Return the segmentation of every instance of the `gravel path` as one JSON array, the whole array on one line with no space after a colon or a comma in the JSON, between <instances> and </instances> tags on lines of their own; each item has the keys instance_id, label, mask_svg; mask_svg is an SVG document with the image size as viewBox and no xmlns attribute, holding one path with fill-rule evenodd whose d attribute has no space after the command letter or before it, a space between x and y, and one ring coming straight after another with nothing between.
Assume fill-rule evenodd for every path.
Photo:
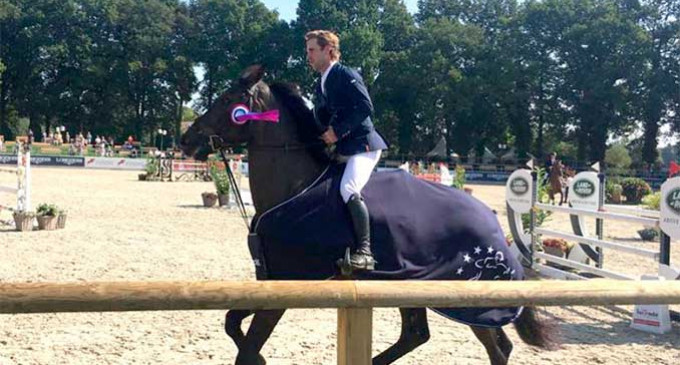
<instances>
[{"instance_id":1,"label":"gravel path","mask_svg":"<svg viewBox=\"0 0 680 365\"><path fill-rule=\"evenodd\" d=\"M3 282L177 280L252 280L254 275L246 244L246 230L236 210L201 208L200 192L214 190L211 183L179 183L137 182L136 172L104 171L77 169L35 168L33 172L33 205L43 202L55 203L69 211L67 228L61 231L20 233L11 231L11 227L0 225L0 278ZM182 311L177 312L101 313L20 315L0 315L0 364L232 364L236 348L222 331L224 313L220 311ZM545 309L542 313L556 320L563 336L564 348L553 352L540 351L522 344L512 329L507 330L515 344L512 363L532 364L680 364L680 326L675 324L672 332L665 335L653 335L629 329L631 307L567 307ZM269 364L335 364L335 310L290 310L284 317L263 350ZM486 353L467 327L429 313L432 339L396 364L488 364ZM394 309L375 310L373 347L376 354L398 339L400 325L398 311ZM507 230L503 186L474 186L474 195L498 210L500 221ZM623 269L638 274L654 270L654 264L611 252L606 255L606 268ZM637 227L605 225L607 236L626 239L635 244L649 246L634 239ZM555 215L545 226L568 229L568 218ZM13 185L15 176L0 173L0 185ZM14 205L13 196L0 193L0 205ZM671 258L680 258L680 246L675 246ZM10 215L0 212L0 220L8 220Z\"/></svg>"}]
</instances>

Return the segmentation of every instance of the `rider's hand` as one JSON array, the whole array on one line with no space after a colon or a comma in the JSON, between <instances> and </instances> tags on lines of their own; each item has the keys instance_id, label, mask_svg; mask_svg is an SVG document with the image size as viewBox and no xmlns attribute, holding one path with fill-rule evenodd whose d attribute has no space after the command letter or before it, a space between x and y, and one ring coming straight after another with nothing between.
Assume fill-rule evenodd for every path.
<instances>
[{"instance_id":1,"label":"rider's hand","mask_svg":"<svg viewBox=\"0 0 680 365\"><path fill-rule=\"evenodd\" d=\"M338 139L332 127L329 127L320 137L325 143L330 145L331 144L335 143Z\"/></svg>"}]
</instances>

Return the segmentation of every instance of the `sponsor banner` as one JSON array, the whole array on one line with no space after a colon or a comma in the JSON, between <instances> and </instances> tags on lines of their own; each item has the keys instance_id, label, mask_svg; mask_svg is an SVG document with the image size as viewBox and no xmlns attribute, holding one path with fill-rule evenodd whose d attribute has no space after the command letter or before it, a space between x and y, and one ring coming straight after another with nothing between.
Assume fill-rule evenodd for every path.
<instances>
[{"instance_id":1,"label":"sponsor banner","mask_svg":"<svg viewBox=\"0 0 680 365\"><path fill-rule=\"evenodd\" d=\"M676 177L666 181L661 187L660 221L660 227L663 231L665 233L673 239L677 239L680 238L680 177Z\"/></svg>"},{"instance_id":2,"label":"sponsor banner","mask_svg":"<svg viewBox=\"0 0 680 365\"><path fill-rule=\"evenodd\" d=\"M55 166L66 166L83 167L84 165L85 158L81 157L62 157L56 156L58 157L51 156L54 160ZM33 163L33 161L30 162ZM33 159L32 157L31 160Z\"/></svg>"},{"instance_id":3,"label":"sponsor banner","mask_svg":"<svg viewBox=\"0 0 680 365\"><path fill-rule=\"evenodd\" d=\"M84 167L87 168L110 169L133 170L144 170L146 163L146 159L115 158L98 157L87 157L85 161Z\"/></svg>"},{"instance_id":4,"label":"sponsor banner","mask_svg":"<svg viewBox=\"0 0 680 365\"><path fill-rule=\"evenodd\" d=\"M203 162L196 161L190 160L172 160L172 168L173 172L190 172L207 170L207 164Z\"/></svg>"},{"instance_id":5,"label":"sponsor banner","mask_svg":"<svg viewBox=\"0 0 680 365\"><path fill-rule=\"evenodd\" d=\"M0 164L11 165L16 165L17 163L17 154L0 154Z\"/></svg>"},{"instance_id":6,"label":"sponsor banner","mask_svg":"<svg viewBox=\"0 0 680 365\"><path fill-rule=\"evenodd\" d=\"M659 334L663 334L669 332L671 329L670 315L668 305L636 305L634 308L633 317L631 323L631 327L639 330ZM664 278L653 275L642 275L641 280L664 280Z\"/></svg>"},{"instance_id":7,"label":"sponsor banner","mask_svg":"<svg viewBox=\"0 0 680 365\"><path fill-rule=\"evenodd\" d=\"M530 170L526 169L520 169L512 173L508 179L506 185L506 201L516 213L529 213L532 205L532 179Z\"/></svg>"},{"instance_id":8,"label":"sponsor banner","mask_svg":"<svg viewBox=\"0 0 680 365\"><path fill-rule=\"evenodd\" d=\"M471 181L490 182L505 182L509 178L510 174L509 172L485 172L479 171L467 172L467 170L465 174L466 177L466 181L473 182Z\"/></svg>"},{"instance_id":9,"label":"sponsor banner","mask_svg":"<svg viewBox=\"0 0 680 365\"><path fill-rule=\"evenodd\" d=\"M572 180L569 186L569 202L573 208L593 211L597 211L599 208L599 193L600 185L597 173L590 171L585 171L576 175Z\"/></svg>"},{"instance_id":10,"label":"sponsor banner","mask_svg":"<svg viewBox=\"0 0 680 365\"><path fill-rule=\"evenodd\" d=\"M77 167L84 167L84 157L66 156L43 156L35 155L31 157L31 166L54 166ZM17 165L17 155L10 155L4 154L0 156L0 164Z\"/></svg>"}]
</instances>

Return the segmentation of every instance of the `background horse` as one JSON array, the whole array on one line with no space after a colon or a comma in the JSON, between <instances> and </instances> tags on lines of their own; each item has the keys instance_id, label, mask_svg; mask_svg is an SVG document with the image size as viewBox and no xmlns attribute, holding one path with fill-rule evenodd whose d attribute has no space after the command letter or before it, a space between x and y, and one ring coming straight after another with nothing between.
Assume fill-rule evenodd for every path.
<instances>
[{"instance_id":1,"label":"background horse","mask_svg":"<svg viewBox=\"0 0 680 365\"><path fill-rule=\"evenodd\" d=\"M548 191L549 199L552 204L555 204L555 195L558 194L560 195L560 199L559 203L560 207L566 200L563 192L566 185L566 181L563 175L563 165L561 161L557 160L552 166L549 175L549 184Z\"/></svg>"},{"instance_id":2,"label":"background horse","mask_svg":"<svg viewBox=\"0 0 680 365\"><path fill-rule=\"evenodd\" d=\"M261 81L263 70L255 65L245 70L229 91L220 96L207 112L195 121L181 139L181 147L185 154L200 160L206 159L211 150L212 142L218 141L231 145L247 144L251 193L256 212L253 222L260 222L265 215L287 203L305 191L328 170L330 161L318 136L325 127L317 125L311 111L305 104L297 88L279 83L269 85ZM418 180L405 173L374 173L372 181L391 176L403 180L414 179L424 189L436 190L443 205L450 196L457 196L459 206L446 212L436 211L425 214L440 214L437 230L453 221L460 221L474 217L484 218L473 224L468 224L449 239L430 243L418 241L416 232L408 250L420 253L429 244L434 246L428 254L417 257L433 256L469 241L493 234L494 240L503 242L502 246L497 246L495 259L514 264L521 273L521 266L509 253L504 260L503 254L508 252L504 237L496 218L486 206L466 194L450 188ZM254 311L254 317L245 335L241 327L242 321L253 312L245 310L231 310L226 315L225 329L238 348L236 364L266 364L265 360L259 353L285 310ZM401 336L397 342L373 359L373 364L390 364L430 339L425 308L400 308L402 323ZM538 319L534 308L526 307L512 319L520 337L527 344L552 349L551 328ZM493 365L507 364L513 345L501 327L471 325L472 331L484 346ZM244 123L232 117L233 112L243 105L250 106L253 112L280 111L279 123L252 121ZM294 262L306 253L290 246L268 257L284 266L286 260ZM364 275L363 279L379 279L381 275L390 275L390 261L379 257L375 272ZM280 276L272 275L267 279L311 279L309 275L295 276L296 266L286 266L288 271L282 270ZM334 266L334 259L318 256L322 262L308 263L316 270L322 271ZM387 229L372 221L372 239ZM487 314L508 310L503 308L459 309L471 312L488 310ZM397 268L406 273L414 269L411 262L404 267ZM408 217L420 215L407 211L393 212ZM459 254L455 259L469 261L469 254ZM334 236L333 227L327 227L326 238ZM367 190L385 190L372 188L370 181ZM320 247L325 244L323 239L316 243ZM400 255L407 256L412 252L401 252ZM315 252L304 257L317 257ZM454 279L455 273L449 273L449 278ZM404 198L386 200L397 201Z\"/></svg>"}]
</instances>

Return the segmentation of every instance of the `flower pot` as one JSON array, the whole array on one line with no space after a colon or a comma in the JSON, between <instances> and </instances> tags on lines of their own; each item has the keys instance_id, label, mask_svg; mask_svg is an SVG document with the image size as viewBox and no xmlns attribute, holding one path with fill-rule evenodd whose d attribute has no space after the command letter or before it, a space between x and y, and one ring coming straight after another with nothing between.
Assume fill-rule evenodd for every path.
<instances>
[{"instance_id":1,"label":"flower pot","mask_svg":"<svg viewBox=\"0 0 680 365\"><path fill-rule=\"evenodd\" d=\"M57 229L64 229L65 227L66 222L67 214L60 214L57 218Z\"/></svg>"},{"instance_id":2,"label":"flower pot","mask_svg":"<svg viewBox=\"0 0 680 365\"><path fill-rule=\"evenodd\" d=\"M13 215L15 222L15 226L17 231L33 231L33 224L34 214L30 213L25 213L15 212Z\"/></svg>"},{"instance_id":3,"label":"flower pot","mask_svg":"<svg viewBox=\"0 0 680 365\"><path fill-rule=\"evenodd\" d=\"M644 228L646 229L638 230L637 232L640 237L643 241L656 241L659 234L657 230L652 228Z\"/></svg>"},{"instance_id":4,"label":"flower pot","mask_svg":"<svg viewBox=\"0 0 680 365\"><path fill-rule=\"evenodd\" d=\"M55 230L57 227L58 217L56 216L51 216L43 215L41 216L37 216L38 226L39 230Z\"/></svg>"},{"instance_id":5,"label":"flower pot","mask_svg":"<svg viewBox=\"0 0 680 365\"><path fill-rule=\"evenodd\" d=\"M147 174L145 173L140 173L142 174L138 174L138 180L141 181L145 181L147 178Z\"/></svg>"},{"instance_id":6,"label":"flower pot","mask_svg":"<svg viewBox=\"0 0 680 365\"><path fill-rule=\"evenodd\" d=\"M622 197L620 193L613 193L611 196L611 202L615 204L621 204L622 200L621 197Z\"/></svg>"},{"instance_id":7,"label":"flower pot","mask_svg":"<svg viewBox=\"0 0 680 365\"><path fill-rule=\"evenodd\" d=\"M472 195L473 191L473 189L468 187L464 187L463 189L467 194Z\"/></svg>"},{"instance_id":8,"label":"flower pot","mask_svg":"<svg viewBox=\"0 0 680 365\"><path fill-rule=\"evenodd\" d=\"M547 254L561 258L567 259L567 254L559 248L548 246L544 246L544 252ZM548 266L556 268L556 269L568 271L572 270L572 268L570 267L547 261L546 264Z\"/></svg>"},{"instance_id":9,"label":"flower pot","mask_svg":"<svg viewBox=\"0 0 680 365\"><path fill-rule=\"evenodd\" d=\"M229 205L229 195L228 193L226 194L218 194L218 198L219 204L220 207Z\"/></svg>"},{"instance_id":10,"label":"flower pot","mask_svg":"<svg viewBox=\"0 0 680 365\"><path fill-rule=\"evenodd\" d=\"M211 207L215 205L218 199L218 198L217 194L211 193L203 193L202 196L203 203L205 207Z\"/></svg>"},{"instance_id":11,"label":"flower pot","mask_svg":"<svg viewBox=\"0 0 680 365\"><path fill-rule=\"evenodd\" d=\"M555 247L548 246L544 246L544 250L546 254L548 254L559 257L565 257L565 253L560 249Z\"/></svg>"}]
</instances>

